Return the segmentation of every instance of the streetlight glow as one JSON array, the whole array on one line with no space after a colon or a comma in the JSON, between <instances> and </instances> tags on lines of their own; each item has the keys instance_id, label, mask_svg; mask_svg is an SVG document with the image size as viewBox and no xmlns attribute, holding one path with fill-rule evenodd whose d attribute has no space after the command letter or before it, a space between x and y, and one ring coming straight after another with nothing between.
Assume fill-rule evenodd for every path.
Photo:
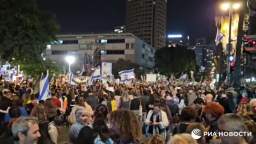
<instances>
[{"instance_id":1,"label":"streetlight glow","mask_svg":"<svg viewBox=\"0 0 256 144\"><path fill-rule=\"evenodd\" d=\"M65 60L68 64L69 74L71 74L71 66L75 61L75 56L71 55L67 55L65 58Z\"/></svg>"},{"instance_id":2,"label":"streetlight glow","mask_svg":"<svg viewBox=\"0 0 256 144\"><path fill-rule=\"evenodd\" d=\"M239 2L235 3L232 5L232 8L235 10L237 10L241 8L241 3L237 3Z\"/></svg>"},{"instance_id":3,"label":"streetlight glow","mask_svg":"<svg viewBox=\"0 0 256 144\"><path fill-rule=\"evenodd\" d=\"M229 9L238 10L241 8L241 3L237 2L233 3L229 2L223 2L222 4L221 2L220 8L221 10L226 11L231 10Z\"/></svg>"},{"instance_id":4,"label":"streetlight glow","mask_svg":"<svg viewBox=\"0 0 256 144\"><path fill-rule=\"evenodd\" d=\"M71 55L69 55L65 57L65 61L70 65L74 63L75 61L75 57Z\"/></svg>"},{"instance_id":5,"label":"streetlight glow","mask_svg":"<svg viewBox=\"0 0 256 144\"><path fill-rule=\"evenodd\" d=\"M220 5L221 10L226 11L230 9L231 5L231 3L229 2L225 2Z\"/></svg>"}]
</instances>

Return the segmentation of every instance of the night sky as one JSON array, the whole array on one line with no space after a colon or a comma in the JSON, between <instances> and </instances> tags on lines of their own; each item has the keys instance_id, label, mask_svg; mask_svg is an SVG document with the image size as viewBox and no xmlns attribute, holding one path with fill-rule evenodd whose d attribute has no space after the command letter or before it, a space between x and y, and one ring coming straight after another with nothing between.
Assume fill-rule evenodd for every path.
<instances>
[{"instance_id":1,"label":"night sky","mask_svg":"<svg viewBox=\"0 0 256 144\"><path fill-rule=\"evenodd\" d=\"M61 28L61 33L93 33L108 32L112 31L115 26L125 25L126 5L126 0L60 0L38 0L41 8L48 11L54 15ZM214 15L213 0L168 0L167 31L169 33L180 33L185 35L189 35L195 38L202 37L208 37L212 36L214 29Z\"/></svg>"}]
</instances>

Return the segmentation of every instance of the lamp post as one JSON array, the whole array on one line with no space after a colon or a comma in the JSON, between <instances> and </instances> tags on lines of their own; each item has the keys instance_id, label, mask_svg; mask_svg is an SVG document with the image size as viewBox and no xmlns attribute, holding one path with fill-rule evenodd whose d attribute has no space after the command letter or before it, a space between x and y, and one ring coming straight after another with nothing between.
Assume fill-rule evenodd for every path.
<instances>
[{"instance_id":1,"label":"lamp post","mask_svg":"<svg viewBox=\"0 0 256 144\"><path fill-rule=\"evenodd\" d=\"M239 2L234 2L229 1L221 3L220 8L224 11L228 11L229 21L228 39L227 50L227 71L226 69L227 73L227 81L228 85L230 85L230 81L231 77L230 68L231 64L230 62L232 61L230 61L232 45L232 21L233 13L235 10L239 10L241 7L241 3Z\"/></svg>"},{"instance_id":2,"label":"lamp post","mask_svg":"<svg viewBox=\"0 0 256 144\"><path fill-rule=\"evenodd\" d=\"M67 55L65 58L65 60L68 64L69 72L70 75L71 73L71 66L75 61L75 57L71 55Z\"/></svg>"}]
</instances>

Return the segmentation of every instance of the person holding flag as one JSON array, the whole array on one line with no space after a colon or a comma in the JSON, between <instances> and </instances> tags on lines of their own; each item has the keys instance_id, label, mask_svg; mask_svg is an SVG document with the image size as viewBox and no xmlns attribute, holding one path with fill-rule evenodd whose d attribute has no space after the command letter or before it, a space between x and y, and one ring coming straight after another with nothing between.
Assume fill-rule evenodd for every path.
<instances>
[{"instance_id":1,"label":"person holding flag","mask_svg":"<svg viewBox=\"0 0 256 144\"><path fill-rule=\"evenodd\" d=\"M49 73L47 69L47 73L46 76L42 79L40 81L40 85L39 83L40 89L38 100L40 101L41 100L46 100L49 96L50 92L49 85L50 84L49 81Z\"/></svg>"}]
</instances>

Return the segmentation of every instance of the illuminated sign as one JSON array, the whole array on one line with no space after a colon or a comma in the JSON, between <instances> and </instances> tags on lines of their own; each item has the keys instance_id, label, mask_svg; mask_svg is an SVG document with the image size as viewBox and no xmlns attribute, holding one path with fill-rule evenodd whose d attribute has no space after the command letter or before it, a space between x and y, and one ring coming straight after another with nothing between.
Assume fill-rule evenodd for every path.
<instances>
[{"instance_id":1,"label":"illuminated sign","mask_svg":"<svg viewBox=\"0 0 256 144\"><path fill-rule=\"evenodd\" d=\"M180 34L170 34L169 33L168 38L181 38L184 37Z\"/></svg>"}]
</instances>

